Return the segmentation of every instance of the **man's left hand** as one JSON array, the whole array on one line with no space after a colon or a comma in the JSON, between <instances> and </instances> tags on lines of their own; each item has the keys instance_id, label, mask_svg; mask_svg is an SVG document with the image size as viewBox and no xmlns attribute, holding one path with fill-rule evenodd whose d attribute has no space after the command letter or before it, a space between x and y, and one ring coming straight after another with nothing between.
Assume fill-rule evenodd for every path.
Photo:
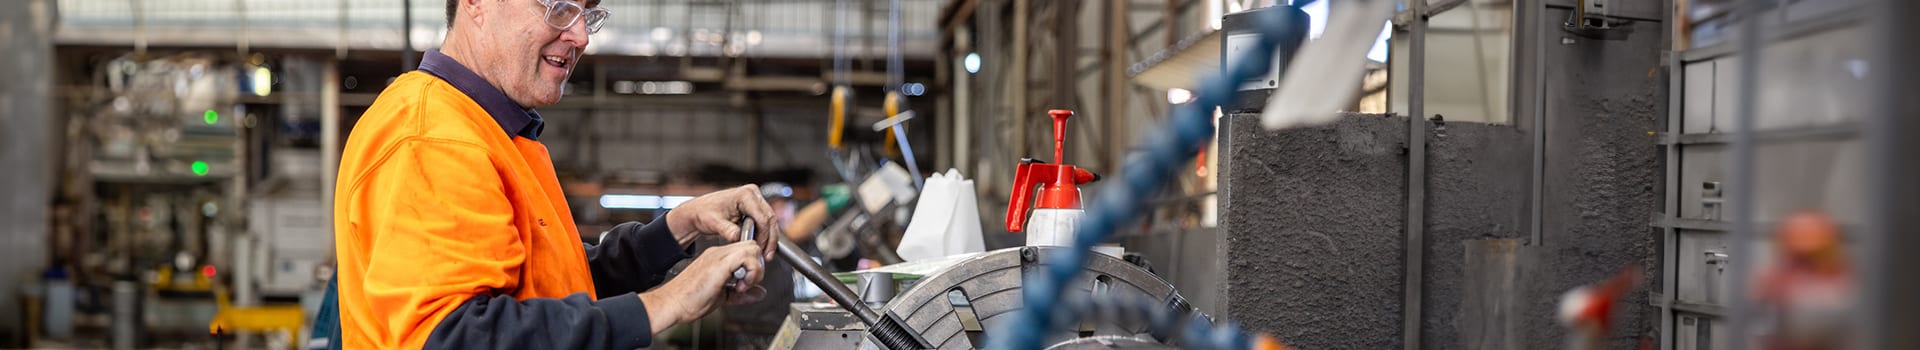
<instances>
[{"instance_id":1,"label":"man's left hand","mask_svg":"<svg viewBox=\"0 0 1920 350\"><path fill-rule=\"evenodd\" d=\"M771 259L777 246L769 240L779 232L773 223L775 212L762 196L757 186L749 184L700 196L683 203L668 213L665 218L676 240L683 246L689 245L698 236L704 234L717 235L728 241L739 241L743 231L738 224L741 215L751 217L759 232L760 244L763 249L763 259Z\"/></svg>"}]
</instances>

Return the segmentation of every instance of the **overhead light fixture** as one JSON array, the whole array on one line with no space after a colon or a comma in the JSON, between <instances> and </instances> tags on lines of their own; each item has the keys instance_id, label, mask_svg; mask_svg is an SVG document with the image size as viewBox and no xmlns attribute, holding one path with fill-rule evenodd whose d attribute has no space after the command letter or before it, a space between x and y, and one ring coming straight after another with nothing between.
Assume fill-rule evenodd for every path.
<instances>
[{"instance_id":1,"label":"overhead light fixture","mask_svg":"<svg viewBox=\"0 0 1920 350\"><path fill-rule=\"evenodd\" d=\"M1180 104L1184 104L1193 101L1195 97L1191 91L1181 88L1173 88L1167 90L1167 99L1169 103L1177 105Z\"/></svg>"},{"instance_id":2,"label":"overhead light fixture","mask_svg":"<svg viewBox=\"0 0 1920 350\"><path fill-rule=\"evenodd\" d=\"M661 207L664 209L673 209L682 204L694 198L691 196L661 196Z\"/></svg>"},{"instance_id":3,"label":"overhead light fixture","mask_svg":"<svg viewBox=\"0 0 1920 350\"><path fill-rule=\"evenodd\" d=\"M969 52L963 59L963 66L967 72L971 74L977 73L981 70L982 62L980 56L976 53Z\"/></svg>"},{"instance_id":4,"label":"overhead light fixture","mask_svg":"<svg viewBox=\"0 0 1920 350\"><path fill-rule=\"evenodd\" d=\"M610 209L655 210L663 210L672 209L694 198L693 196L669 196L634 194L608 194L600 196L599 203L603 208Z\"/></svg>"},{"instance_id":5,"label":"overhead light fixture","mask_svg":"<svg viewBox=\"0 0 1920 350\"><path fill-rule=\"evenodd\" d=\"M908 83L901 85L899 89L902 94L908 96L922 96L925 92L926 89L924 85L920 83Z\"/></svg>"},{"instance_id":6,"label":"overhead light fixture","mask_svg":"<svg viewBox=\"0 0 1920 350\"><path fill-rule=\"evenodd\" d=\"M655 210L660 209L661 196L646 195L608 194L600 197L599 202L602 207L608 209L628 209Z\"/></svg>"}]
</instances>

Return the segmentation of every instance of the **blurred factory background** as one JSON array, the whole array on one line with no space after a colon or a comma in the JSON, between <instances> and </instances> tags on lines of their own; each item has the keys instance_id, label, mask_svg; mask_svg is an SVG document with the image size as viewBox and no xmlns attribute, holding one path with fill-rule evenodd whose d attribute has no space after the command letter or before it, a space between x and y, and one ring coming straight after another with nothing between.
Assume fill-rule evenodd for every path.
<instances>
[{"instance_id":1,"label":"blurred factory background","mask_svg":"<svg viewBox=\"0 0 1920 350\"><path fill-rule=\"evenodd\" d=\"M1234 15L1275 7L1306 14L1286 58L1338 37L1371 49L1332 56L1355 71L1294 65L1240 85L1241 100L1215 110L1216 137L1180 168L1110 239L1185 306L1303 349L1847 349L1920 349L1920 309L1912 249L1919 172L1913 110L1915 31L1901 22L1920 13L1906 0L1397 0L1378 22L1344 23L1336 12L1384 0L605 0L613 17L591 40L558 105L539 108L548 123L544 137L584 242L625 221L647 221L693 196L740 184L772 184L791 205L855 196L861 204L824 222L813 252L841 272L904 262L894 251L916 216L916 183L950 169L972 182L970 196L985 251L1027 245L1027 234L1009 230L1023 158L1076 166L1105 178L1084 188L1093 199L1140 157L1146 144L1221 71L1257 25ZM355 122L393 78L408 71L446 35L445 2L430 0L17 0L0 2L0 161L6 194L0 215L0 348L305 348L333 261L332 191L340 150ZM672 334L654 348L776 348L790 309L782 303L723 311ZM1304 76L1340 95L1332 121L1276 130L1265 127L1283 83ZM1815 273L1784 268L1809 251L1774 243L1806 219L1834 223L1815 259L1849 267ZM1061 159L1054 159L1053 109L1071 109ZM1808 302L1793 285L1823 285L1839 291ZM1582 297L1601 307L1598 321L1585 321Z\"/></svg>"}]
</instances>

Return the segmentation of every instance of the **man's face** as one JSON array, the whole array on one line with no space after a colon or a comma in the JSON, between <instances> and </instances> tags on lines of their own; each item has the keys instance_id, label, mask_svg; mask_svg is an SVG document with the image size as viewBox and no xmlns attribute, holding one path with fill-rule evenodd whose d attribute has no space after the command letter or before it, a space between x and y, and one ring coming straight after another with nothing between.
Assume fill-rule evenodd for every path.
<instances>
[{"instance_id":1,"label":"man's face","mask_svg":"<svg viewBox=\"0 0 1920 350\"><path fill-rule=\"evenodd\" d=\"M561 97L564 85L577 62L580 52L590 43L584 20L577 20L565 30L555 29L547 21L547 7L539 0L482 0L495 6L491 20L482 24L485 40L490 40L493 45L479 54L491 56L484 61L492 63L486 67L471 67L477 71L486 70L491 80L515 102L526 107L546 106L557 102ZM582 6L597 6L598 1L590 1ZM584 0L549 0L579 2Z\"/></svg>"}]
</instances>

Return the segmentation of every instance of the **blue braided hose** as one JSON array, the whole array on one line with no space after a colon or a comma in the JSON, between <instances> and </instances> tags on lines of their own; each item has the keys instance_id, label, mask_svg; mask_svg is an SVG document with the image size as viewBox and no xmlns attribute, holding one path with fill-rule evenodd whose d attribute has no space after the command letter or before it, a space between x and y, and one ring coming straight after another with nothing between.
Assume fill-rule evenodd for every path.
<instances>
[{"instance_id":1,"label":"blue braided hose","mask_svg":"<svg viewBox=\"0 0 1920 350\"><path fill-rule=\"evenodd\" d=\"M1227 105L1235 95L1238 82L1266 72L1271 68L1274 52L1290 22L1277 11L1260 11L1254 14L1261 34L1254 48L1241 52L1225 75L1207 77L1196 93L1198 100L1178 107L1160 130L1166 131L1146 134L1140 159L1124 165L1117 182L1101 187L1087 207L1074 234L1073 249L1064 250L1045 265L1044 272L1027 278L1022 289L1026 306L1006 329L998 329L988 343L990 349L1040 349L1043 334L1053 327L1055 321L1070 322L1078 317L1070 308L1061 308L1069 314L1064 317L1049 317L1066 289L1062 287L1085 267L1091 247L1107 240L1114 230L1141 210L1145 202L1209 141L1214 132L1212 117L1215 106ZM1181 345L1193 348L1246 349L1251 347L1252 340L1231 323L1215 327L1196 322L1189 325Z\"/></svg>"}]
</instances>

